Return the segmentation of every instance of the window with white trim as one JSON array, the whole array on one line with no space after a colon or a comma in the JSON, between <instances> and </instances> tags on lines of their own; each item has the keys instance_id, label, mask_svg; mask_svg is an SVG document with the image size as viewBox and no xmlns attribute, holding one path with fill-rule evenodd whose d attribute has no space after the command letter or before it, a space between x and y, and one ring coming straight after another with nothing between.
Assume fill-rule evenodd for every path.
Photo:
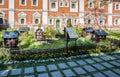
<instances>
[{"instance_id":1,"label":"window with white trim","mask_svg":"<svg viewBox=\"0 0 120 77\"><path fill-rule=\"evenodd\" d=\"M68 7L69 5L69 4L68 0L60 0L60 7Z\"/></svg>"},{"instance_id":2,"label":"window with white trim","mask_svg":"<svg viewBox=\"0 0 120 77\"><path fill-rule=\"evenodd\" d=\"M94 0L88 0L88 8L94 8Z\"/></svg>"},{"instance_id":3,"label":"window with white trim","mask_svg":"<svg viewBox=\"0 0 120 77\"><path fill-rule=\"evenodd\" d=\"M71 3L71 8L74 9L76 8L76 4L75 3Z\"/></svg>"},{"instance_id":4,"label":"window with white trim","mask_svg":"<svg viewBox=\"0 0 120 77\"><path fill-rule=\"evenodd\" d=\"M35 25L39 25L40 23L40 14L37 12L33 14L33 24Z\"/></svg>"},{"instance_id":5,"label":"window with white trim","mask_svg":"<svg viewBox=\"0 0 120 77\"><path fill-rule=\"evenodd\" d=\"M49 18L48 21L49 25L53 25L53 18Z\"/></svg>"},{"instance_id":6,"label":"window with white trim","mask_svg":"<svg viewBox=\"0 0 120 77\"><path fill-rule=\"evenodd\" d=\"M117 25L115 26L120 25L120 19L119 18L115 18L117 19L114 19L114 25Z\"/></svg>"},{"instance_id":7,"label":"window with white trim","mask_svg":"<svg viewBox=\"0 0 120 77\"><path fill-rule=\"evenodd\" d=\"M20 0L20 5L22 6L26 6L26 0Z\"/></svg>"},{"instance_id":8,"label":"window with white trim","mask_svg":"<svg viewBox=\"0 0 120 77\"><path fill-rule=\"evenodd\" d=\"M0 5L4 5L4 0L0 0Z\"/></svg>"},{"instance_id":9,"label":"window with white trim","mask_svg":"<svg viewBox=\"0 0 120 77\"><path fill-rule=\"evenodd\" d=\"M19 25L26 25L26 14L23 12L18 14L19 20Z\"/></svg>"},{"instance_id":10,"label":"window with white trim","mask_svg":"<svg viewBox=\"0 0 120 77\"><path fill-rule=\"evenodd\" d=\"M51 2L51 7L52 9L56 8L56 3L55 2Z\"/></svg>"},{"instance_id":11,"label":"window with white trim","mask_svg":"<svg viewBox=\"0 0 120 77\"><path fill-rule=\"evenodd\" d=\"M105 4L103 0L100 0L99 3L99 9L104 9L104 4Z\"/></svg>"},{"instance_id":12,"label":"window with white trim","mask_svg":"<svg viewBox=\"0 0 120 77\"><path fill-rule=\"evenodd\" d=\"M74 21L74 25L77 25L78 23L78 18L75 18Z\"/></svg>"},{"instance_id":13,"label":"window with white trim","mask_svg":"<svg viewBox=\"0 0 120 77\"><path fill-rule=\"evenodd\" d=\"M94 17L90 15L88 16L87 17L87 22L85 23L90 24L94 24Z\"/></svg>"},{"instance_id":14,"label":"window with white trim","mask_svg":"<svg viewBox=\"0 0 120 77\"><path fill-rule=\"evenodd\" d=\"M99 15L99 25L105 25L105 17L101 15L100 17Z\"/></svg>"},{"instance_id":15,"label":"window with white trim","mask_svg":"<svg viewBox=\"0 0 120 77\"><path fill-rule=\"evenodd\" d=\"M32 7L33 6L38 6L38 0L31 0Z\"/></svg>"},{"instance_id":16,"label":"window with white trim","mask_svg":"<svg viewBox=\"0 0 120 77\"><path fill-rule=\"evenodd\" d=\"M120 4L115 4L115 10L120 10Z\"/></svg>"}]
</instances>

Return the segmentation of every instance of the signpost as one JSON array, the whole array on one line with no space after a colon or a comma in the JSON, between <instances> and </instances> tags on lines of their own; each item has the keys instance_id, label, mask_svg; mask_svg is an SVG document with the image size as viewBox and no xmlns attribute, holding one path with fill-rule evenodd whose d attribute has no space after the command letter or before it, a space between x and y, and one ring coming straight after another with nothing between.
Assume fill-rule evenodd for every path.
<instances>
[{"instance_id":1,"label":"signpost","mask_svg":"<svg viewBox=\"0 0 120 77\"><path fill-rule=\"evenodd\" d=\"M64 35L66 39L66 49L68 53L68 44L70 40L74 40L75 42L75 52L76 50L76 41L78 38L78 36L76 32L75 28L71 27L65 27L64 30Z\"/></svg>"}]
</instances>

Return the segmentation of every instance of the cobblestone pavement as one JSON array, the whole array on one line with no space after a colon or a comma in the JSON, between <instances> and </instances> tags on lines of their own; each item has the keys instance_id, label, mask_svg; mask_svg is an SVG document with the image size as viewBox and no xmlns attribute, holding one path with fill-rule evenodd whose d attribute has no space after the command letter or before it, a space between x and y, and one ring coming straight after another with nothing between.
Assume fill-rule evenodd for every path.
<instances>
[{"instance_id":1,"label":"cobblestone pavement","mask_svg":"<svg viewBox=\"0 0 120 77\"><path fill-rule=\"evenodd\" d=\"M15 77L120 77L120 55L116 54L112 55L102 56L87 58L79 59L72 61L57 63L53 63L46 65L34 66L23 68L18 68L10 70L0 70L0 77L4 77L8 76Z\"/></svg>"}]
</instances>

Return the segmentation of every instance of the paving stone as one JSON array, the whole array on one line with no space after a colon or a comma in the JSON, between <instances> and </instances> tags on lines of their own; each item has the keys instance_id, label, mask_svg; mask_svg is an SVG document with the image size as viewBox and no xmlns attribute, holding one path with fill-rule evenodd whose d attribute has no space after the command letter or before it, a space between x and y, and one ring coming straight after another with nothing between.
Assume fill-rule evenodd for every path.
<instances>
[{"instance_id":1,"label":"paving stone","mask_svg":"<svg viewBox=\"0 0 120 77\"><path fill-rule=\"evenodd\" d=\"M27 67L29 68L25 68L25 73L24 71L25 74L30 73L34 73L34 71L33 67Z\"/></svg>"},{"instance_id":2,"label":"paving stone","mask_svg":"<svg viewBox=\"0 0 120 77\"><path fill-rule=\"evenodd\" d=\"M46 67L44 66L37 66L36 68L37 72L45 72L46 71Z\"/></svg>"},{"instance_id":3,"label":"paving stone","mask_svg":"<svg viewBox=\"0 0 120 77\"><path fill-rule=\"evenodd\" d=\"M104 63L100 63L109 68L114 67L112 65L106 62Z\"/></svg>"},{"instance_id":4,"label":"paving stone","mask_svg":"<svg viewBox=\"0 0 120 77\"><path fill-rule=\"evenodd\" d=\"M63 77L61 73L58 71L53 72L51 73L52 75L52 77Z\"/></svg>"},{"instance_id":5,"label":"paving stone","mask_svg":"<svg viewBox=\"0 0 120 77\"><path fill-rule=\"evenodd\" d=\"M98 70L102 70L106 68L105 67L99 64L94 64L92 65L98 69Z\"/></svg>"},{"instance_id":6,"label":"paving stone","mask_svg":"<svg viewBox=\"0 0 120 77\"><path fill-rule=\"evenodd\" d=\"M111 71L106 71L104 72L107 76L112 77L118 77L120 76Z\"/></svg>"},{"instance_id":7,"label":"paving stone","mask_svg":"<svg viewBox=\"0 0 120 77\"><path fill-rule=\"evenodd\" d=\"M21 74L21 70L23 69L20 68L18 69L12 69L11 74L12 75L16 75Z\"/></svg>"},{"instance_id":8,"label":"paving stone","mask_svg":"<svg viewBox=\"0 0 120 77\"><path fill-rule=\"evenodd\" d=\"M74 68L74 69L77 73L78 74L83 74L87 73L85 70L79 67L78 68Z\"/></svg>"},{"instance_id":9,"label":"paving stone","mask_svg":"<svg viewBox=\"0 0 120 77\"><path fill-rule=\"evenodd\" d=\"M3 76L7 76L9 70L2 70L4 71L0 71L0 77Z\"/></svg>"},{"instance_id":10,"label":"paving stone","mask_svg":"<svg viewBox=\"0 0 120 77\"><path fill-rule=\"evenodd\" d=\"M89 75L87 76L82 76L85 77L93 77Z\"/></svg>"},{"instance_id":11,"label":"paving stone","mask_svg":"<svg viewBox=\"0 0 120 77\"><path fill-rule=\"evenodd\" d=\"M89 65L85 65L87 66L83 66L88 72L92 72L97 70L96 69Z\"/></svg>"},{"instance_id":12,"label":"paving stone","mask_svg":"<svg viewBox=\"0 0 120 77\"><path fill-rule=\"evenodd\" d=\"M52 65L48 65L48 69L51 70L57 70L57 68L55 64L50 64Z\"/></svg>"},{"instance_id":13,"label":"paving stone","mask_svg":"<svg viewBox=\"0 0 120 77\"><path fill-rule=\"evenodd\" d=\"M107 77L101 73L96 73L92 75L95 77Z\"/></svg>"},{"instance_id":14,"label":"paving stone","mask_svg":"<svg viewBox=\"0 0 120 77\"><path fill-rule=\"evenodd\" d=\"M120 76L120 69L114 69L113 71L119 74Z\"/></svg>"},{"instance_id":15,"label":"paving stone","mask_svg":"<svg viewBox=\"0 0 120 77\"><path fill-rule=\"evenodd\" d=\"M64 63L60 63L60 64L57 65L62 69L69 67Z\"/></svg>"},{"instance_id":16,"label":"paving stone","mask_svg":"<svg viewBox=\"0 0 120 77\"><path fill-rule=\"evenodd\" d=\"M119 63L115 61L111 61L110 63L116 66L120 66L120 63Z\"/></svg>"},{"instance_id":17,"label":"paving stone","mask_svg":"<svg viewBox=\"0 0 120 77\"><path fill-rule=\"evenodd\" d=\"M89 63L94 63L94 61L90 59L86 59L85 61Z\"/></svg>"},{"instance_id":18,"label":"paving stone","mask_svg":"<svg viewBox=\"0 0 120 77\"><path fill-rule=\"evenodd\" d=\"M116 61L120 63L120 60L118 60Z\"/></svg>"},{"instance_id":19,"label":"paving stone","mask_svg":"<svg viewBox=\"0 0 120 77\"><path fill-rule=\"evenodd\" d=\"M77 63L79 63L81 65L86 65L87 63L86 62L82 60L78 60Z\"/></svg>"},{"instance_id":20,"label":"paving stone","mask_svg":"<svg viewBox=\"0 0 120 77\"><path fill-rule=\"evenodd\" d=\"M72 66L73 67L78 65L74 62L68 62L67 61L68 65Z\"/></svg>"},{"instance_id":21,"label":"paving stone","mask_svg":"<svg viewBox=\"0 0 120 77\"><path fill-rule=\"evenodd\" d=\"M27 76L23 76L26 77L35 77L35 75L25 75Z\"/></svg>"},{"instance_id":22,"label":"paving stone","mask_svg":"<svg viewBox=\"0 0 120 77\"><path fill-rule=\"evenodd\" d=\"M106 56L102 57L99 57L106 61L110 60L110 58Z\"/></svg>"},{"instance_id":23,"label":"paving stone","mask_svg":"<svg viewBox=\"0 0 120 77\"><path fill-rule=\"evenodd\" d=\"M120 56L118 55L114 55L114 57L117 57L115 58L120 59Z\"/></svg>"},{"instance_id":24,"label":"paving stone","mask_svg":"<svg viewBox=\"0 0 120 77\"><path fill-rule=\"evenodd\" d=\"M75 74L71 71L73 70L68 69L67 70L63 70L63 73L67 76L65 77L75 76Z\"/></svg>"},{"instance_id":25,"label":"paving stone","mask_svg":"<svg viewBox=\"0 0 120 77\"><path fill-rule=\"evenodd\" d=\"M49 73L45 73L41 74L38 74L38 77L49 77L48 74Z\"/></svg>"},{"instance_id":26,"label":"paving stone","mask_svg":"<svg viewBox=\"0 0 120 77\"><path fill-rule=\"evenodd\" d=\"M97 62L101 62L104 61L99 58L91 58Z\"/></svg>"},{"instance_id":27,"label":"paving stone","mask_svg":"<svg viewBox=\"0 0 120 77\"><path fill-rule=\"evenodd\" d=\"M115 60L116 58L113 56L108 56L111 60Z\"/></svg>"}]
</instances>

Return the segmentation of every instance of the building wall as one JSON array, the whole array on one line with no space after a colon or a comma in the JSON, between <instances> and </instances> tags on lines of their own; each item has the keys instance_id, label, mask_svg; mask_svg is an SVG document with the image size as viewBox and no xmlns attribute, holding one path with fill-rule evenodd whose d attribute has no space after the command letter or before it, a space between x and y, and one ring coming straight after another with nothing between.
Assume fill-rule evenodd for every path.
<instances>
[{"instance_id":1,"label":"building wall","mask_svg":"<svg viewBox=\"0 0 120 77\"><path fill-rule=\"evenodd\" d=\"M103 28L114 29L119 29L120 27L120 9L118 10L116 10L116 4L120 4L119 0L118 1L116 0L115 1L111 3L110 0L107 0L105 3L104 8L99 8L100 4L99 5L99 0L95 0L93 4L93 8L89 8L89 0L63 0L65 1L57 0L38 0L38 4L37 6L33 6L31 3L32 0L26 0L26 4L25 6L21 6L20 4L20 0L11 0L13 1L8 0L4 0L4 5L0 5L0 12L4 13L4 19L10 23L8 24L12 27L16 27L17 28L27 26L31 28L31 29L36 26L51 27L57 29L59 28L62 29L66 26L67 26L67 19L70 18L71 18L72 25L75 27L84 27L91 26L97 29L100 28L105 29ZM26 23L21 25L20 22L20 18L22 21L22 15L24 19L25 18ZM34 19L37 19L38 17L39 23L40 24L35 24L33 23ZM52 6L52 2L54 4L55 1L55 4L56 2L55 7L57 7L52 9L50 6L54 7L54 5ZM101 21L100 22L100 17L103 17L104 21ZM11 5L11 3L12 1L13 5ZM65 2L67 3L67 6L64 5L66 5ZM89 18L93 18L93 20L91 19ZM104 25L101 25L102 23ZM63 2L62 4L60 3ZM59 27L56 26L58 25ZM75 2L75 6L74 4ZM99 23L101 22L101 24ZM120 5L119 6L120 8ZM37 23L37 20L36 21ZM91 23L93 24L90 24Z\"/></svg>"}]
</instances>

